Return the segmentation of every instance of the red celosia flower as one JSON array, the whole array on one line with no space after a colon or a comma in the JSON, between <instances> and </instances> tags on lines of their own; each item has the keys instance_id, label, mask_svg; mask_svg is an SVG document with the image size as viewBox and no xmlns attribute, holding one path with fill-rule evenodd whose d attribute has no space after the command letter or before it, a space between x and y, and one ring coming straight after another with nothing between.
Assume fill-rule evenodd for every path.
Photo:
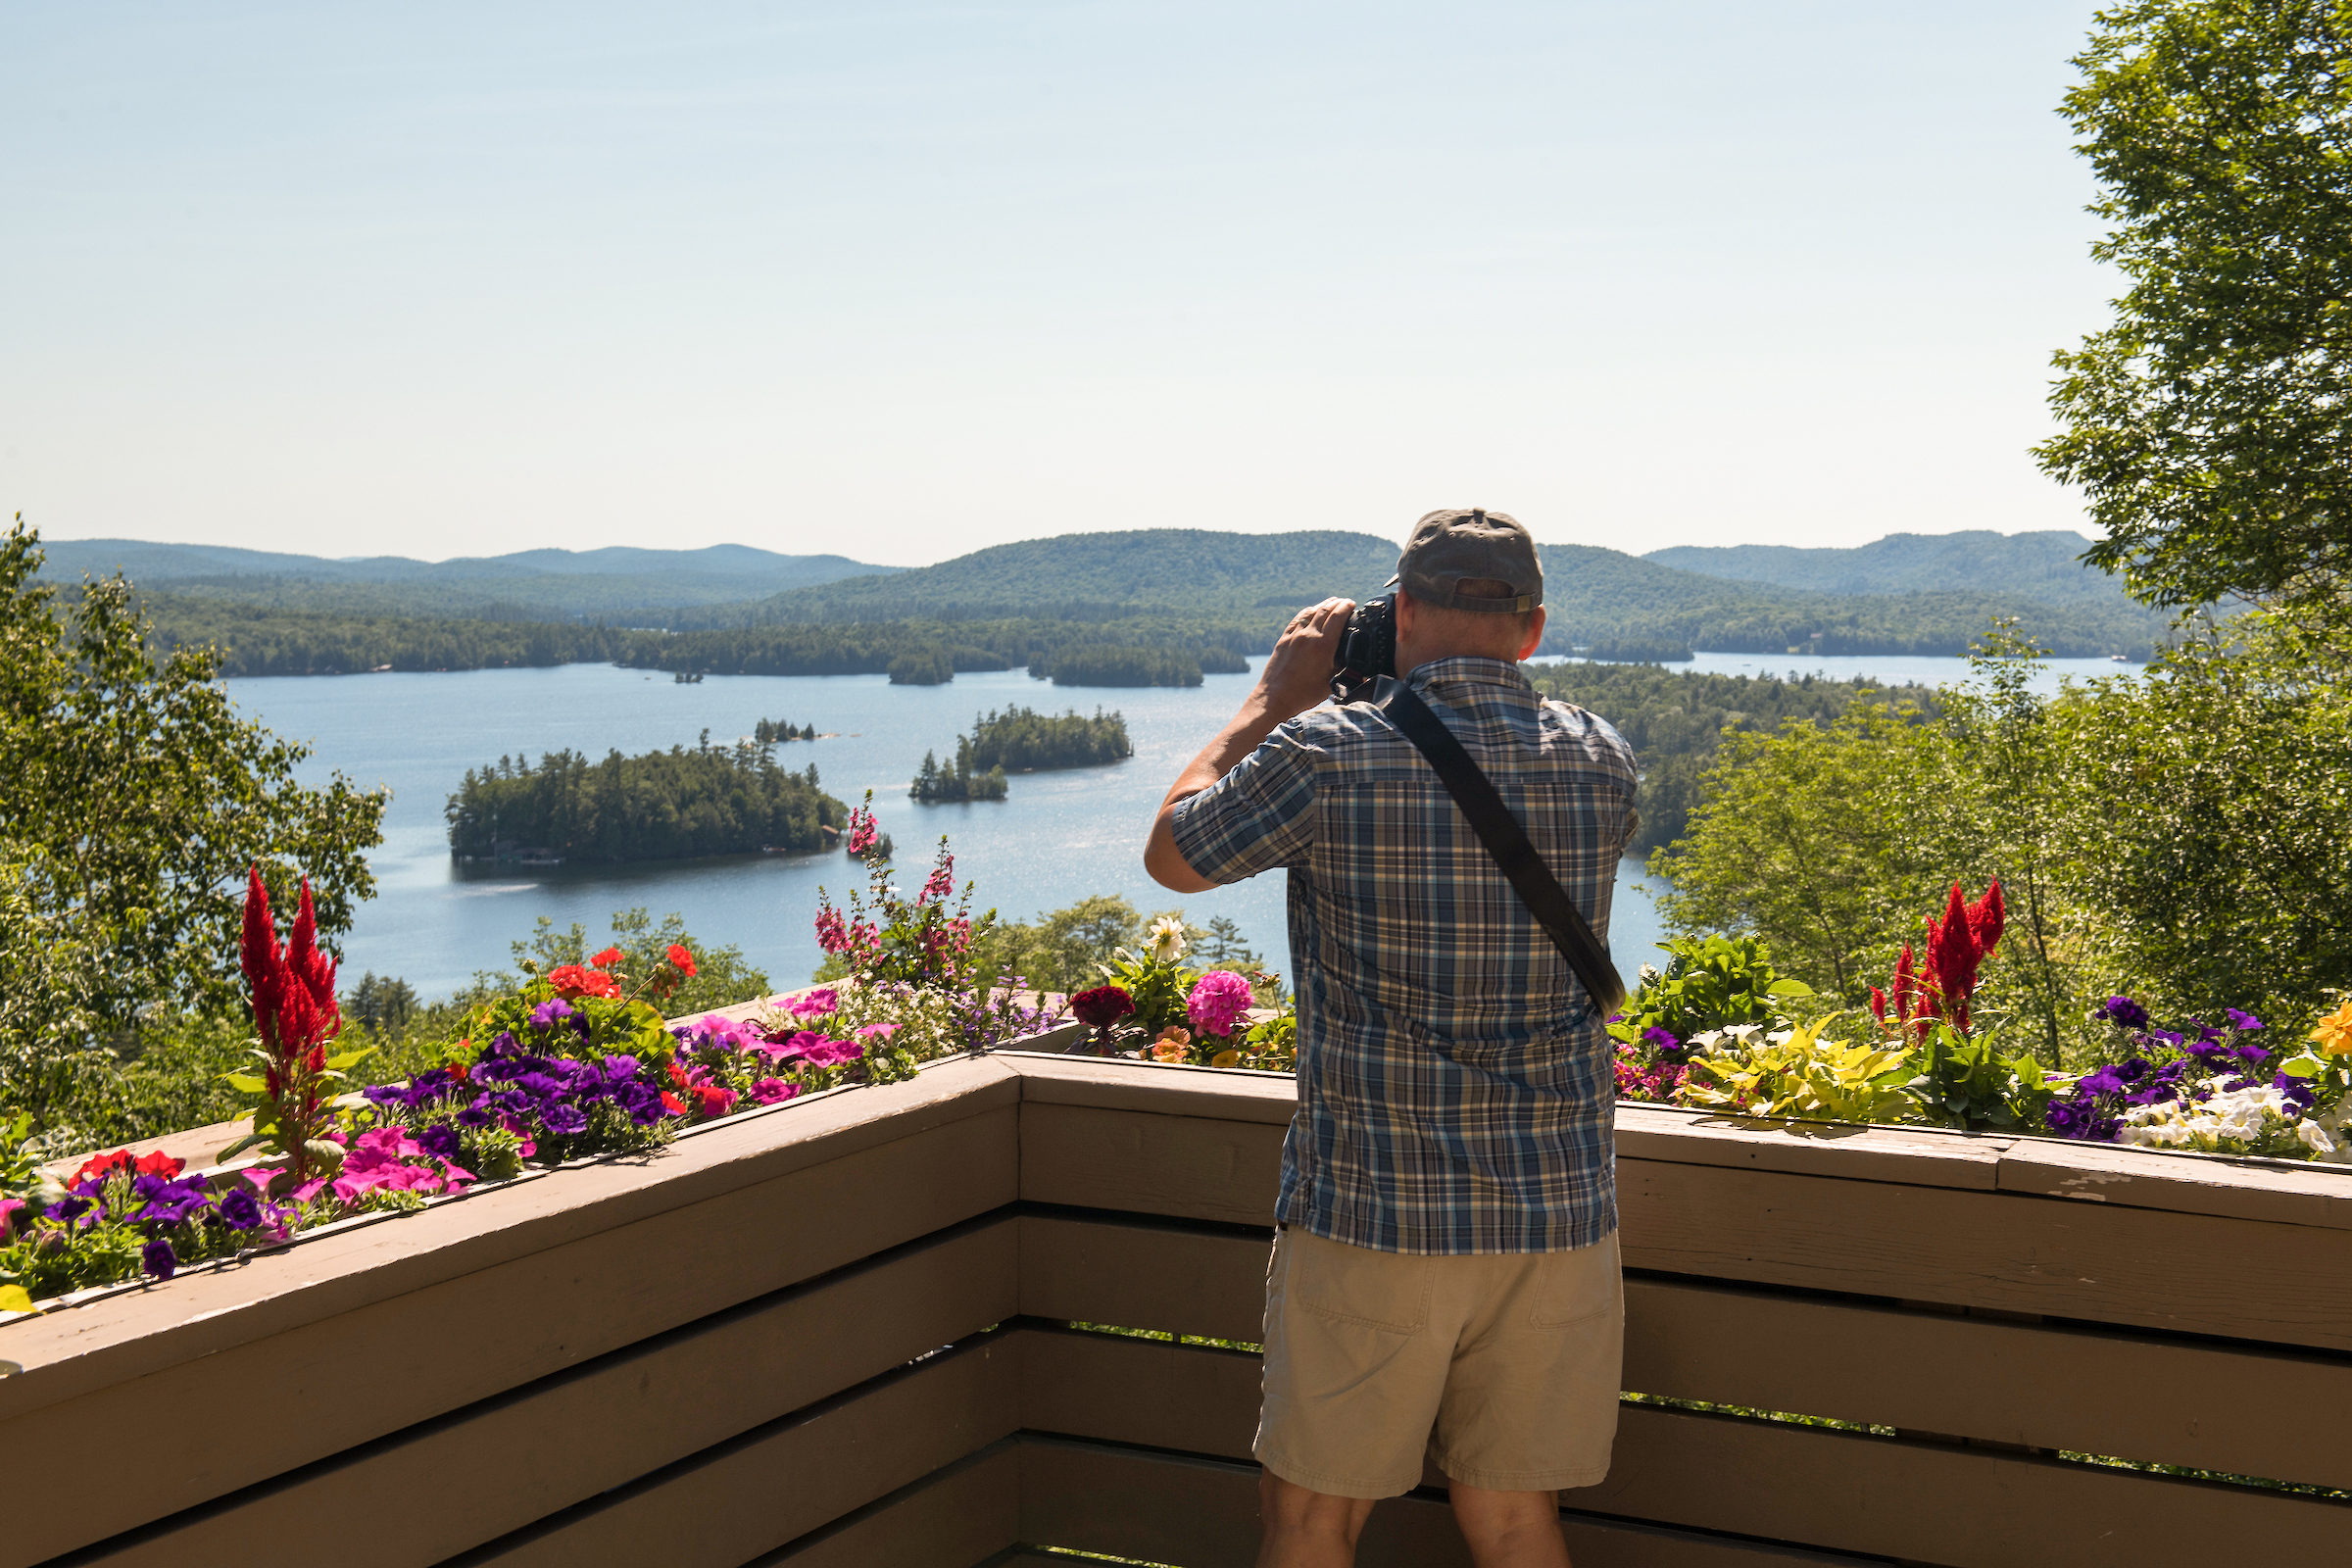
<instances>
[{"instance_id":1,"label":"red celosia flower","mask_svg":"<svg viewBox=\"0 0 2352 1568\"><path fill-rule=\"evenodd\" d=\"M611 947L599 953L588 961L597 968L608 968L624 958L623 951L616 947Z\"/></svg>"},{"instance_id":2,"label":"red celosia flower","mask_svg":"<svg viewBox=\"0 0 2352 1568\"><path fill-rule=\"evenodd\" d=\"M667 948L666 955L669 962L682 972L686 978L694 978L697 973L696 963L690 951L682 945L672 944Z\"/></svg>"},{"instance_id":3,"label":"red celosia flower","mask_svg":"<svg viewBox=\"0 0 2352 1568\"><path fill-rule=\"evenodd\" d=\"M1115 985L1103 985L1077 994L1069 998L1068 1004L1073 1014L1082 1022L1094 1028L1105 1027L1135 1012L1136 1007L1131 996L1125 989Z\"/></svg>"},{"instance_id":4,"label":"red celosia flower","mask_svg":"<svg viewBox=\"0 0 2352 1568\"><path fill-rule=\"evenodd\" d=\"M1970 1025L1970 1002L1978 986L1982 961L1991 955L2005 927L2005 905L1997 879L1979 900L1967 902L1957 881L1951 888L1942 919L1929 922L1924 956L1914 971L1914 952L1906 945L1895 968L1890 999L1873 988L1872 1009L1884 1022L1890 1004L1898 1025L1924 1036L1938 1017L1965 1033Z\"/></svg>"}]
</instances>

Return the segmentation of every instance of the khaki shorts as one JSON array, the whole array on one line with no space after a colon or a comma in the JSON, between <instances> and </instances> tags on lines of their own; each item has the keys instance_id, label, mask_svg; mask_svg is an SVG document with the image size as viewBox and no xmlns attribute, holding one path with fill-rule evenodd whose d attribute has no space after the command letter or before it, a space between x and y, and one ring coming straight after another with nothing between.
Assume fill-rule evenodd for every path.
<instances>
[{"instance_id":1,"label":"khaki shorts","mask_svg":"<svg viewBox=\"0 0 2352 1568\"><path fill-rule=\"evenodd\" d=\"M1268 1274L1262 1414L1253 1451L1264 1466L1284 1479L1323 1494L1381 1498L1409 1491L1421 1482L1424 1454L1454 1482L1494 1491L1548 1491L1592 1485L1606 1477L1616 1425L1622 1366L1623 1293L1616 1235L1570 1252L1417 1256L1381 1252L1326 1240L1287 1225L1278 1230Z\"/></svg>"}]
</instances>

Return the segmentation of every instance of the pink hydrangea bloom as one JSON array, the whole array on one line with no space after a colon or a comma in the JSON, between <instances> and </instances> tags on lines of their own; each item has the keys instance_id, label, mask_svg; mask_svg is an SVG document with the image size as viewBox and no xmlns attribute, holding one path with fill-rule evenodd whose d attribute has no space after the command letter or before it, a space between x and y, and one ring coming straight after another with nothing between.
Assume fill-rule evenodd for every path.
<instances>
[{"instance_id":1,"label":"pink hydrangea bloom","mask_svg":"<svg viewBox=\"0 0 2352 1568\"><path fill-rule=\"evenodd\" d=\"M1225 970L1210 970L1200 977L1188 997L1188 1013L1196 1028L1205 1033L1223 1036L1231 1033L1234 1025L1254 1003L1248 981L1239 975Z\"/></svg>"}]
</instances>

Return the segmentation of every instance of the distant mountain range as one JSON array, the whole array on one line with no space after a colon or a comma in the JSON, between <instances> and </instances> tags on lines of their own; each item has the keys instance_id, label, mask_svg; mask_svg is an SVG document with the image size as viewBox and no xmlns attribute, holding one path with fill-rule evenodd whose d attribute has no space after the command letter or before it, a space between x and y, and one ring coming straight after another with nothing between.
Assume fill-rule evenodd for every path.
<instances>
[{"instance_id":1,"label":"distant mountain range","mask_svg":"<svg viewBox=\"0 0 2352 1568\"><path fill-rule=\"evenodd\" d=\"M1160 642L1180 620L1191 646L1266 646L1289 612L1334 593L1359 599L1378 592L1394 570L1398 544L1375 535L1331 530L1265 534L1158 529L1073 534L990 547L931 566L899 570L833 556L788 556L731 544L697 550L534 551L432 564L392 557L340 561L223 548L104 540L48 543L47 576L68 579L121 569L193 627L220 623L191 599L310 616L601 623L709 633L856 622L1121 621ZM1550 614L1545 653L1587 650L1600 657L1680 660L1698 650L1762 653L1945 654L1964 652L1995 616L2015 616L2057 655L2144 657L2163 640L2167 622L2076 560L2089 542L2074 533L1896 535L1851 550L1676 547L1642 557L1587 545L1544 545Z\"/></svg>"},{"instance_id":2,"label":"distant mountain range","mask_svg":"<svg viewBox=\"0 0 2352 1568\"><path fill-rule=\"evenodd\" d=\"M2121 596L2119 581L2080 560L2092 542L2077 532L2058 530L2003 535L1986 529L1936 535L1897 533L1856 548L1817 549L1768 545L1667 548L1645 554L1642 559L1666 566L1709 576L1831 594L1884 595L1967 589L2017 594L2054 604L2111 603Z\"/></svg>"},{"instance_id":3,"label":"distant mountain range","mask_svg":"<svg viewBox=\"0 0 2352 1568\"><path fill-rule=\"evenodd\" d=\"M70 582L121 572L142 587L284 609L368 615L557 620L593 618L618 621L664 615L678 607L739 601L849 577L884 575L900 570L832 555L793 556L731 543L685 551L614 546L581 553L552 548L431 563L394 556L337 559L213 546L96 539L44 541L44 576Z\"/></svg>"},{"instance_id":4,"label":"distant mountain range","mask_svg":"<svg viewBox=\"0 0 2352 1568\"><path fill-rule=\"evenodd\" d=\"M1741 578L1745 558L1701 572L1663 559L1582 545L1542 545L1550 613L1545 652L1585 648L1609 657L1678 659L1696 649L1774 653L1960 653L1998 615L2015 615L2055 653L2089 657L2118 652L2141 658L2163 637L2165 618L2131 602L2112 580L2071 564L2074 581L2043 571L2052 550L2007 551L2005 536L1977 532L1943 555L1941 568L1909 559L1909 545L1937 546L1938 536L1897 536L1858 551L1788 551L1801 561L1767 564L1789 575L1854 571L1845 562L1810 559L1862 556L1897 582L1867 593ZM680 612L680 628L916 618L975 619L1175 612L1277 626L1290 611L1333 593L1358 599L1377 592L1395 568L1398 545L1374 535L1333 531L1255 535L1193 530L1147 530L1069 535L996 547L888 577L846 578L735 605L708 605ZM2087 546L2078 535L2025 536ZM1987 558L1983 569L1966 564L1973 553Z\"/></svg>"}]
</instances>

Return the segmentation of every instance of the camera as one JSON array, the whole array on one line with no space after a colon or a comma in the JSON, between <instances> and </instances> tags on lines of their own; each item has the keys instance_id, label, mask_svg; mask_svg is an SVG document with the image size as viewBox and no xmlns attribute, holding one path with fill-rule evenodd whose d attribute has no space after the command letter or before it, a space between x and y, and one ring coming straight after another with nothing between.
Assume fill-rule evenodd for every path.
<instances>
[{"instance_id":1,"label":"camera","mask_svg":"<svg viewBox=\"0 0 2352 1568\"><path fill-rule=\"evenodd\" d=\"M1334 698L1343 703L1369 696L1374 680L1381 675L1396 677L1396 607L1394 594L1361 602L1354 609L1340 641L1337 665L1331 681Z\"/></svg>"}]
</instances>

